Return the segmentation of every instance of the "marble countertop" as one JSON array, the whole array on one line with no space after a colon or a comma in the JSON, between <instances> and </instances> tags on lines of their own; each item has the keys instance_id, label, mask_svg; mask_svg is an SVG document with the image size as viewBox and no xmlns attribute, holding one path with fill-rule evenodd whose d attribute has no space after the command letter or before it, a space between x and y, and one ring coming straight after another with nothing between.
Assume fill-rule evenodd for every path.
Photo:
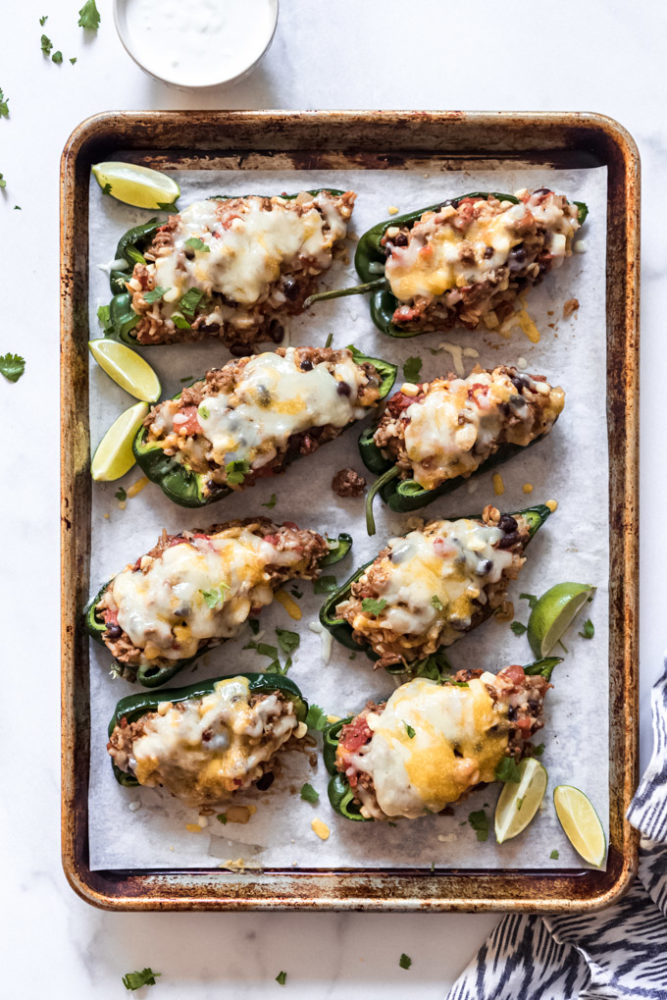
<instances>
[{"instance_id":1,"label":"marble countertop","mask_svg":"<svg viewBox=\"0 0 667 1000\"><path fill-rule=\"evenodd\" d=\"M638 6L562 0L555 21L524 0L508 0L501 13L478 6L475 22L457 20L451 7L433 0L364 0L332 0L326 7L301 0L283 0L276 41L253 76L228 90L192 95L164 86L143 75L121 48L113 27L110 0L97 0L103 21L96 37L86 38L76 24L76 3L54 0L40 6L30 1L4 12L0 62L0 85L10 102L10 119L0 119L0 169L8 184L0 194L2 297L0 353L17 352L27 357L26 376L14 386L0 379L0 399L5 417L5 484L0 501L4 529L2 589L5 716L0 735L0 748L21 765L1 768L4 932L0 952L6 994L25 997L122 996L121 974L148 965L162 973L155 996L200 998L281 995L275 976L284 969L291 998L344 998L355 992L371 997L441 998L496 921L493 915L239 914L119 914L96 911L77 898L65 882L59 858L59 730L58 319L59 155L70 132L83 117L108 109L241 108L368 108L593 110L613 116L629 129L638 143L643 160L642 457L641 750L644 763L650 751L649 692L662 663L667 582L664 567L667 527L661 507L667 488L663 424L659 402L664 398L660 303L667 292L667 244L660 230L667 135L663 103L665 8L654 0ZM66 57L55 66L39 52L43 30ZM39 443L40 466L31 469L26 462L26 442ZM413 957L409 972L397 966L401 951Z\"/></svg>"}]
</instances>

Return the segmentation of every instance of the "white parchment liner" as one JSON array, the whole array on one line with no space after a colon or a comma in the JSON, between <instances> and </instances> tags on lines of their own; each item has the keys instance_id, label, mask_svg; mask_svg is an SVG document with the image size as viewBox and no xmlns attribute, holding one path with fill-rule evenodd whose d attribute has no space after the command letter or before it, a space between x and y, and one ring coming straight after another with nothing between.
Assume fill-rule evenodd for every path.
<instances>
[{"instance_id":1,"label":"white parchment liner","mask_svg":"<svg viewBox=\"0 0 667 1000\"><path fill-rule=\"evenodd\" d=\"M89 811L91 869L208 867L240 858L267 867L381 867L550 869L583 866L561 832L550 798L555 785L570 782L586 792L608 828L608 474L607 470L605 268L606 170L488 169L476 171L409 170L289 171L175 172L182 189L180 205L216 193L272 193L328 186L354 189L358 194L349 244L352 259L355 238L397 206L401 213L473 190L509 190L546 185L588 205L591 213L581 236L586 246L528 295L527 306L542 335L535 345L517 328L507 340L494 333L457 331L402 340L385 337L371 324L366 296L323 303L288 324L291 344L323 345L330 331L336 348L352 342L366 353L400 363L414 354L423 359L422 379L446 373L454 366L442 342L476 348L479 359L465 358L466 374L477 360L484 367L510 362L542 374L566 390L566 408L551 435L501 468L505 494L494 498L490 472L474 479L421 512L428 518L476 513L491 501L510 511L555 497L559 508L532 541L521 577L510 589L517 618L526 623L529 609L519 592L540 594L557 582L569 580L596 584L598 592L588 611L595 625L595 639L585 642L573 628L565 641L569 654L555 672L546 703L543 762L549 772L549 787L540 815L522 836L499 847L492 836L479 843L466 817L484 806L491 821L500 786L481 788L447 814L389 825L349 823L332 812L326 796L327 776L320 758L315 772L302 754L285 756L283 774L268 792L239 795L238 803L254 803L258 809L247 824L220 824L213 816L199 834L187 829L198 817L161 790L123 788L114 780L106 749L107 725L117 699L142 689L109 675L110 654L91 642L91 754ZM172 532L252 514L266 514L331 534L348 530L355 540L351 556L334 570L340 582L381 548L387 538L407 530L410 515L393 515L376 500L377 535L367 538L361 499L338 499L329 487L334 472L347 465L364 472L355 444L361 424L277 478L197 512L177 507L151 483L121 510L113 494L142 477L136 468L119 484L96 484L93 488L91 586L95 588L154 544L163 527ZM302 640L289 675L310 699L339 717L357 711L368 700L390 694L395 682L360 653L351 661L349 651L334 642L330 663L322 663L320 637L309 630L324 599L301 583L303 620L296 624L278 603L261 614L264 642L275 643L275 625L299 631ZM98 336L97 306L109 301L108 277L98 266L113 259L118 236L150 215L104 197L93 181L90 192L90 337ZM495 669L532 660L527 640L494 619L449 649L454 666ZM165 396L180 391L181 380L227 362L230 353L213 339L203 345L160 346L142 350L160 376ZM218 647L171 681L172 688L215 676L262 669L269 661L241 648L251 637L247 627L239 638ZM90 379L91 439L93 449L112 420L133 401L91 361ZM338 261L324 280L330 288L357 283L354 268ZM321 800L314 807L298 797L305 780L318 790ZM327 823L331 837L322 842L310 827L315 816ZM563 303L576 296L581 306L567 321L562 318ZM274 491L279 499L272 512L262 506ZM534 484L530 496L521 490L524 483Z\"/></svg>"}]
</instances>

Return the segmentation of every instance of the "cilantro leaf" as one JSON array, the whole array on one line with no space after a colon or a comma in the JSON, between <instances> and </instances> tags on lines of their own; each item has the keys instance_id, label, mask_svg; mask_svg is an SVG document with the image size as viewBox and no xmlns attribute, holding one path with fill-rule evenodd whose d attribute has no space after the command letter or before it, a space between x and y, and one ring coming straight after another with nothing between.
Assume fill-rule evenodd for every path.
<instances>
[{"instance_id":1,"label":"cilantro leaf","mask_svg":"<svg viewBox=\"0 0 667 1000\"><path fill-rule=\"evenodd\" d=\"M188 248L194 250L198 250L202 252L210 253L210 247L206 244L200 238L196 237L191 237L186 240L184 245Z\"/></svg>"},{"instance_id":2,"label":"cilantro leaf","mask_svg":"<svg viewBox=\"0 0 667 1000\"><path fill-rule=\"evenodd\" d=\"M39 18L39 22L40 26L44 26L44 25L48 19L48 15L44 15L46 16L42 16Z\"/></svg>"},{"instance_id":3,"label":"cilantro leaf","mask_svg":"<svg viewBox=\"0 0 667 1000\"><path fill-rule=\"evenodd\" d=\"M275 980L279 985L284 986L286 983L287 973L281 970L275 978Z\"/></svg>"},{"instance_id":4,"label":"cilantro leaf","mask_svg":"<svg viewBox=\"0 0 667 1000\"><path fill-rule=\"evenodd\" d=\"M97 31L100 25L101 17L94 0L87 0L79 11L79 17L77 25L88 30Z\"/></svg>"},{"instance_id":5,"label":"cilantro leaf","mask_svg":"<svg viewBox=\"0 0 667 1000\"><path fill-rule=\"evenodd\" d=\"M22 206L16 205L13 206L14 210L22 210L21 207Z\"/></svg>"},{"instance_id":6,"label":"cilantro leaf","mask_svg":"<svg viewBox=\"0 0 667 1000\"><path fill-rule=\"evenodd\" d=\"M293 653L299 646L300 642L300 637L298 633L280 628L275 629L279 646L284 653L289 654Z\"/></svg>"},{"instance_id":7,"label":"cilantro leaf","mask_svg":"<svg viewBox=\"0 0 667 1000\"><path fill-rule=\"evenodd\" d=\"M102 190L102 194L105 195L110 196L112 190L110 182L106 182Z\"/></svg>"},{"instance_id":8,"label":"cilantro leaf","mask_svg":"<svg viewBox=\"0 0 667 1000\"><path fill-rule=\"evenodd\" d=\"M204 420L208 420L210 417L210 412L207 406L203 403L199 405L198 411L198 415Z\"/></svg>"},{"instance_id":9,"label":"cilantro leaf","mask_svg":"<svg viewBox=\"0 0 667 1000\"><path fill-rule=\"evenodd\" d=\"M384 599L364 598L362 601L362 610L374 615L379 615L387 605L387 601Z\"/></svg>"},{"instance_id":10,"label":"cilantro leaf","mask_svg":"<svg viewBox=\"0 0 667 1000\"><path fill-rule=\"evenodd\" d=\"M171 318L175 325L179 329L191 329L190 324L181 313L176 311L172 313Z\"/></svg>"},{"instance_id":11,"label":"cilantro leaf","mask_svg":"<svg viewBox=\"0 0 667 1000\"><path fill-rule=\"evenodd\" d=\"M511 629L515 635L520 636L524 634L527 630L527 627L519 621L513 621L510 626Z\"/></svg>"},{"instance_id":12,"label":"cilantro leaf","mask_svg":"<svg viewBox=\"0 0 667 1000\"><path fill-rule=\"evenodd\" d=\"M160 977L161 973L154 972L151 968L144 968L143 970L127 973L122 978L122 982L126 989L130 991L135 991L146 985L156 985L156 977Z\"/></svg>"},{"instance_id":13,"label":"cilantro leaf","mask_svg":"<svg viewBox=\"0 0 667 1000\"><path fill-rule=\"evenodd\" d=\"M594 625L590 619L587 619L584 623L581 631L577 634L581 637L585 639L591 639L594 637L595 631Z\"/></svg>"},{"instance_id":14,"label":"cilantro leaf","mask_svg":"<svg viewBox=\"0 0 667 1000\"><path fill-rule=\"evenodd\" d=\"M248 624L253 635L257 635L259 631L259 619L250 617L248 620Z\"/></svg>"},{"instance_id":15,"label":"cilantro leaf","mask_svg":"<svg viewBox=\"0 0 667 1000\"><path fill-rule=\"evenodd\" d=\"M69 60L69 61L72 65L76 64L77 61L77 57L71 57Z\"/></svg>"},{"instance_id":16,"label":"cilantro leaf","mask_svg":"<svg viewBox=\"0 0 667 1000\"><path fill-rule=\"evenodd\" d=\"M24 373L25 369L25 360L19 355L7 353L7 354L0 356L0 372L8 381L16 383Z\"/></svg>"},{"instance_id":17,"label":"cilantro leaf","mask_svg":"<svg viewBox=\"0 0 667 1000\"><path fill-rule=\"evenodd\" d=\"M144 301L150 304L154 303L163 298L163 297L169 289L164 288L160 286L156 286L153 290L143 293Z\"/></svg>"},{"instance_id":18,"label":"cilantro leaf","mask_svg":"<svg viewBox=\"0 0 667 1000\"><path fill-rule=\"evenodd\" d=\"M559 859L559 852L557 849L553 849L550 854L550 858L555 860Z\"/></svg>"},{"instance_id":19,"label":"cilantro leaf","mask_svg":"<svg viewBox=\"0 0 667 1000\"><path fill-rule=\"evenodd\" d=\"M220 823L224 825L227 824L228 820L227 815L224 813L220 813L222 814L217 814L216 818Z\"/></svg>"},{"instance_id":20,"label":"cilantro leaf","mask_svg":"<svg viewBox=\"0 0 667 1000\"><path fill-rule=\"evenodd\" d=\"M222 580L219 585L206 591L200 591L205 602L208 607L213 610L220 609L224 603L226 591L230 590L230 585Z\"/></svg>"},{"instance_id":21,"label":"cilantro leaf","mask_svg":"<svg viewBox=\"0 0 667 1000\"><path fill-rule=\"evenodd\" d=\"M483 842L487 840L489 835L489 820L486 812L483 810L472 811L468 817L468 822L476 833L478 841Z\"/></svg>"},{"instance_id":22,"label":"cilantro leaf","mask_svg":"<svg viewBox=\"0 0 667 1000\"><path fill-rule=\"evenodd\" d=\"M410 968L412 964L412 960L406 953L402 953L399 959L399 965L401 968L406 970Z\"/></svg>"},{"instance_id":23,"label":"cilantro leaf","mask_svg":"<svg viewBox=\"0 0 667 1000\"><path fill-rule=\"evenodd\" d=\"M44 34L42 34L40 41L41 50L44 55L49 56L53 48L53 44L51 40Z\"/></svg>"},{"instance_id":24,"label":"cilantro leaf","mask_svg":"<svg viewBox=\"0 0 667 1000\"><path fill-rule=\"evenodd\" d=\"M2 173L0 173L0 189L2 189L6 188L7 184L7 183Z\"/></svg>"},{"instance_id":25,"label":"cilantro leaf","mask_svg":"<svg viewBox=\"0 0 667 1000\"><path fill-rule=\"evenodd\" d=\"M102 305L98 307L97 314L97 318L105 333L111 330L112 326L110 318L110 309L109 305Z\"/></svg>"},{"instance_id":26,"label":"cilantro leaf","mask_svg":"<svg viewBox=\"0 0 667 1000\"><path fill-rule=\"evenodd\" d=\"M245 460L235 460L225 465L225 474L227 483L231 485L241 485L250 471L250 464ZM206 419L208 415L202 412L202 416Z\"/></svg>"},{"instance_id":27,"label":"cilantro leaf","mask_svg":"<svg viewBox=\"0 0 667 1000\"><path fill-rule=\"evenodd\" d=\"M315 594L321 594L332 593L337 589L338 585L336 577L330 574L321 576L313 582L313 590Z\"/></svg>"},{"instance_id":28,"label":"cilantro leaf","mask_svg":"<svg viewBox=\"0 0 667 1000\"><path fill-rule=\"evenodd\" d=\"M407 358L403 364L403 374L406 381L410 383L415 383L419 376L423 363L421 358L417 356L412 356Z\"/></svg>"},{"instance_id":29,"label":"cilantro leaf","mask_svg":"<svg viewBox=\"0 0 667 1000\"><path fill-rule=\"evenodd\" d=\"M537 596L532 594L526 593L520 593L519 596L520 599L523 599L528 601L531 611L535 606L538 600Z\"/></svg>"},{"instance_id":30,"label":"cilantro leaf","mask_svg":"<svg viewBox=\"0 0 667 1000\"><path fill-rule=\"evenodd\" d=\"M269 509L273 509L275 506L277 501L277 497L275 493L272 493L270 499L266 502L260 505Z\"/></svg>"},{"instance_id":31,"label":"cilantro leaf","mask_svg":"<svg viewBox=\"0 0 667 1000\"><path fill-rule=\"evenodd\" d=\"M320 798L319 793L308 783L304 783L300 791L300 798L312 804L318 803Z\"/></svg>"},{"instance_id":32,"label":"cilantro leaf","mask_svg":"<svg viewBox=\"0 0 667 1000\"><path fill-rule=\"evenodd\" d=\"M415 737L416 733L415 729L410 725L408 723L404 722L405 729L408 736L411 740Z\"/></svg>"},{"instance_id":33,"label":"cilantro leaf","mask_svg":"<svg viewBox=\"0 0 667 1000\"><path fill-rule=\"evenodd\" d=\"M271 661L265 669L264 673L273 673L286 674L291 664L291 658L288 657L284 667L280 664L278 647L266 643L251 641L243 647L244 650L251 649L264 656L270 657Z\"/></svg>"},{"instance_id":34,"label":"cilantro leaf","mask_svg":"<svg viewBox=\"0 0 667 1000\"><path fill-rule=\"evenodd\" d=\"M545 745L542 743L532 749L532 756L539 758L542 757L544 751Z\"/></svg>"},{"instance_id":35,"label":"cilantro leaf","mask_svg":"<svg viewBox=\"0 0 667 1000\"><path fill-rule=\"evenodd\" d=\"M188 290L179 302L179 309L182 314L189 319L194 318L196 310L205 294L199 289L194 287Z\"/></svg>"},{"instance_id":36,"label":"cilantro leaf","mask_svg":"<svg viewBox=\"0 0 667 1000\"><path fill-rule=\"evenodd\" d=\"M306 724L308 728L317 731L323 731L327 725L327 714L321 707L314 703L310 703L306 719Z\"/></svg>"},{"instance_id":37,"label":"cilantro leaf","mask_svg":"<svg viewBox=\"0 0 667 1000\"><path fill-rule=\"evenodd\" d=\"M119 488L114 495L117 500L121 502L125 501L127 499L127 495L126 491L123 487L119 487Z\"/></svg>"},{"instance_id":38,"label":"cilantro leaf","mask_svg":"<svg viewBox=\"0 0 667 1000\"><path fill-rule=\"evenodd\" d=\"M57 50L51 57L52 62L56 64L61 64L63 61L63 55L61 51Z\"/></svg>"},{"instance_id":39,"label":"cilantro leaf","mask_svg":"<svg viewBox=\"0 0 667 1000\"><path fill-rule=\"evenodd\" d=\"M431 603L434 608L438 611L443 611L444 607L438 595L434 594L431 598Z\"/></svg>"},{"instance_id":40,"label":"cilantro leaf","mask_svg":"<svg viewBox=\"0 0 667 1000\"><path fill-rule=\"evenodd\" d=\"M9 117L8 100L4 96L2 88L0 88L0 116L5 118Z\"/></svg>"},{"instance_id":41,"label":"cilantro leaf","mask_svg":"<svg viewBox=\"0 0 667 1000\"><path fill-rule=\"evenodd\" d=\"M519 769L513 757L504 756L495 768L495 777L498 781L513 783L519 783L521 778Z\"/></svg>"}]
</instances>

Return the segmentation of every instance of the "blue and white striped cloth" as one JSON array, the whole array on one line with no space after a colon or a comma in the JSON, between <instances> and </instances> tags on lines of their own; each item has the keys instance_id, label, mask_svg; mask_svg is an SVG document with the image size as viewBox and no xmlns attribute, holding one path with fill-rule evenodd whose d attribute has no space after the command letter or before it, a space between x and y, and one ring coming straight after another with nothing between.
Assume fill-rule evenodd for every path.
<instances>
[{"instance_id":1,"label":"blue and white striped cloth","mask_svg":"<svg viewBox=\"0 0 667 1000\"><path fill-rule=\"evenodd\" d=\"M628 1000L636 998L667 1000L667 674L655 686L652 693L654 748L652 758L628 812L628 819L641 833L638 877L627 894L619 902L599 912L577 915L531 916L511 914L504 917L447 995L446 1000Z\"/></svg>"}]
</instances>

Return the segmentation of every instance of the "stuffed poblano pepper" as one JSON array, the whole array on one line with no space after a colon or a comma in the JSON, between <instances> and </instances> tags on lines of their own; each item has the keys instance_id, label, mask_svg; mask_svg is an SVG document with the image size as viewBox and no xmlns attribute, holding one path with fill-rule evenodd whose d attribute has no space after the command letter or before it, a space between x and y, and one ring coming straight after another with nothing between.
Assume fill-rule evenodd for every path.
<instances>
[{"instance_id":1,"label":"stuffed poblano pepper","mask_svg":"<svg viewBox=\"0 0 667 1000\"><path fill-rule=\"evenodd\" d=\"M112 300L110 304L109 330L126 342L145 345L199 340L208 335L220 338L235 355L246 355L257 342L283 339L282 317L301 312L305 298L315 290L317 277L331 266L334 249L345 237L355 198L354 193L322 189L293 195L232 197L218 196L193 203L181 213L169 216L164 225L152 220L126 234L120 241L111 275Z\"/></svg>"},{"instance_id":2,"label":"stuffed poblano pepper","mask_svg":"<svg viewBox=\"0 0 667 1000\"><path fill-rule=\"evenodd\" d=\"M381 222L360 237L354 264L363 284L352 288L312 295L305 305L321 299L371 291L371 316L378 329L393 337L410 337L429 331L442 331L455 326L495 329L517 310L519 295L571 255L573 237L584 221L588 210L582 202L572 202L544 187L534 191L522 190L514 194L475 192Z\"/></svg>"},{"instance_id":3,"label":"stuffed poblano pepper","mask_svg":"<svg viewBox=\"0 0 667 1000\"><path fill-rule=\"evenodd\" d=\"M432 520L402 536L391 539L375 560L361 567L340 589L330 596L320 612L320 621L339 642L352 649L363 648L379 667L406 673L419 671L423 662L443 647L449 646L484 621L504 603L509 582L516 578L525 562L524 549L552 511L545 505L538 505L509 515L488 504L480 517L467 517L454 520Z\"/></svg>"},{"instance_id":4,"label":"stuffed poblano pepper","mask_svg":"<svg viewBox=\"0 0 667 1000\"><path fill-rule=\"evenodd\" d=\"M202 506L285 470L288 464L340 435L353 422L362 418L388 394L395 380L396 366L361 354L353 348L338 350L309 347L289 348L231 361L220 369L214 369L174 398L153 406L134 442L134 454L143 471L176 503L190 507Z\"/></svg>"},{"instance_id":5,"label":"stuffed poblano pepper","mask_svg":"<svg viewBox=\"0 0 667 1000\"><path fill-rule=\"evenodd\" d=\"M86 608L86 625L91 636L110 650L119 675L150 688L160 685L207 650L238 633L247 619L272 602L275 594L285 582L293 578L316 579L321 568L342 559L352 545L350 535L340 535L336 542L289 522L278 526L265 518L239 520L171 536L165 531L155 547L106 583Z\"/></svg>"},{"instance_id":6,"label":"stuffed poblano pepper","mask_svg":"<svg viewBox=\"0 0 667 1000\"><path fill-rule=\"evenodd\" d=\"M116 779L125 786L163 787L191 807L206 811L225 805L235 793L256 785L267 788L275 755L282 749L296 748L307 732L306 717L308 706L296 685L283 675L267 673L238 675L233 677L206 681L188 687L126 697L119 701L109 725L107 746Z\"/></svg>"},{"instance_id":7,"label":"stuffed poblano pepper","mask_svg":"<svg viewBox=\"0 0 667 1000\"><path fill-rule=\"evenodd\" d=\"M371 508L374 495L378 491L391 509L401 512L417 509L455 488L473 473L486 470L508 459L547 434L563 409L565 395L561 387L552 387L543 375L531 375L502 364L491 371L478 367L466 378L451 376L419 384L406 384L389 400L377 425L362 434L359 444L362 459L369 469L381 477L368 493L369 530L373 527Z\"/></svg>"},{"instance_id":8,"label":"stuffed poblano pepper","mask_svg":"<svg viewBox=\"0 0 667 1000\"><path fill-rule=\"evenodd\" d=\"M495 674L477 669L460 671L443 683L417 677L398 687L387 701L378 704L370 701L359 715L340 720L324 731L324 761L332 777L328 788L331 806L345 818L356 821L410 819L439 812L479 784L501 780L505 769L531 752L530 738L543 727L543 705L553 667L560 661L555 657L524 668L514 664Z\"/></svg>"}]
</instances>

